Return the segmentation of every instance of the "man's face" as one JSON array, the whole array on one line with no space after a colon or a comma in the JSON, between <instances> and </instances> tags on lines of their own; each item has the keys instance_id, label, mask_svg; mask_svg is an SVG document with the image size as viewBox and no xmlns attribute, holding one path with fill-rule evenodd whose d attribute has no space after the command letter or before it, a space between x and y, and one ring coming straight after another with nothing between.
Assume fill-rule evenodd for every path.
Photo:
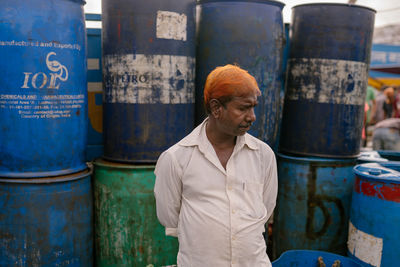
<instances>
[{"instance_id":1,"label":"man's face","mask_svg":"<svg viewBox=\"0 0 400 267\"><path fill-rule=\"evenodd\" d=\"M254 112L254 108L257 104L257 95L253 94L251 94L241 97L233 97L233 99L225 104L225 107L221 107L221 114L218 119L220 127L220 130L229 135L237 136L245 134L250 128L252 123L255 121L256 117Z\"/></svg>"}]
</instances>

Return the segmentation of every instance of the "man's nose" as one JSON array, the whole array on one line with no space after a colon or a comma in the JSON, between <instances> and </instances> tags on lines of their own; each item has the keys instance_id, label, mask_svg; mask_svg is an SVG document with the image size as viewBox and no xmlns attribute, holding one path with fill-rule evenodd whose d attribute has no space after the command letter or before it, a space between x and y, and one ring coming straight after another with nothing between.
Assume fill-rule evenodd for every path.
<instances>
[{"instance_id":1,"label":"man's nose","mask_svg":"<svg viewBox=\"0 0 400 267\"><path fill-rule=\"evenodd\" d=\"M254 110L254 108L253 108L249 109L249 110L247 114L246 120L250 122L254 122L256 120L256 116Z\"/></svg>"}]
</instances>

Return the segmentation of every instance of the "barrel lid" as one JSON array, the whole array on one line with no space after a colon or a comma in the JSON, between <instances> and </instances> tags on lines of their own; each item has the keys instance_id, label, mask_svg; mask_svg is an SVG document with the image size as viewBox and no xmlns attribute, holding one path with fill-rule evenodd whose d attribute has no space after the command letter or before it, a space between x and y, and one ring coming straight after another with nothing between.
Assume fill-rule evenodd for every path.
<instances>
[{"instance_id":1,"label":"barrel lid","mask_svg":"<svg viewBox=\"0 0 400 267\"><path fill-rule=\"evenodd\" d=\"M299 7L308 6L345 6L349 7L362 8L367 9L375 13L376 13L376 10L372 8L360 5L349 4L343 3L304 3L306 4L301 4L293 6L292 9Z\"/></svg>"},{"instance_id":2,"label":"barrel lid","mask_svg":"<svg viewBox=\"0 0 400 267\"><path fill-rule=\"evenodd\" d=\"M277 153L277 156L280 158L292 161L295 161L307 163L313 162L320 163L346 163L355 164L356 160L356 158L332 158L312 157L307 157L301 156L301 157L290 155L283 154L281 153Z\"/></svg>"},{"instance_id":3,"label":"barrel lid","mask_svg":"<svg viewBox=\"0 0 400 267\"><path fill-rule=\"evenodd\" d=\"M27 178L29 179L23 178L17 178L19 179L14 178L10 178L0 177L0 183L4 183L25 184L49 184L53 183L70 182L76 180L82 179L88 177L92 175L92 169L89 165L85 170L70 174L48 177L43 177Z\"/></svg>"},{"instance_id":4,"label":"barrel lid","mask_svg":"<svg viewBox=\"0 0 400 267\"><path fill-rule=\"evenodd\" d=\"M388 159L381 157L379 153L376 151L363 151L365 152L361 152L359 157L356 159L360 161L371 162L387 162L388 160Z\"/></svg>"},{"instance_id":5,"label":"barrel lid","mask_svg":"<svg viewBox=\"0 0 400 267\"><path fill-rule=\"evenodd\" d=\"M197 0L197 4L203 4L213 2L252 2L265 4L269 4L277 6L281 8L282 8L286 5L283 3L278 1L270 0Z\"/></svg>"},{"instance_id":6,"label":"barrel lid","mask_svg":"<svg viewBox=\"0 0 400 267\"><path fill-rule=\"evenodd\" d=\"M373 162L375 163L367 163L356 165L353 170L356 175L364 178L378 180L384 180L393 182L400 183L400 172L395 169L397 168L395 167L400 168L400 162L397 164L395 163L391 165L386 163L379 163Z\"/></svg>"},{"instance_id":7,"label":"barrel lid","mask_svg":"<svg viewBox=\"0 0 400 267\"><path fill-rule=\"evenodd\" d=\"M156 165L152 164L147 164L149 165L143 164L139 165L135 164L125 163L113 161L111 161L101 158L94 160L93 165L96 166L109 168L116 169L154 169Z\"/></svg>"}]
</instances>

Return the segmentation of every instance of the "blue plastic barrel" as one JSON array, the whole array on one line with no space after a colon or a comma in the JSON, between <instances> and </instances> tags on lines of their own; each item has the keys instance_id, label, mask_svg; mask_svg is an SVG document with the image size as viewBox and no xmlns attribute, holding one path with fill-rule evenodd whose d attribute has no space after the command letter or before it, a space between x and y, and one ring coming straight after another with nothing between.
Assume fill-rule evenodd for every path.
<instances>
[{"instance_id":1,"label":"blue plastic barrel","mask_svg":"<svg viewBox=\"0 0 400 267\"><path fill-rule=\"evenodd\" d=\"M400 161L400 151L386 150L381 150L377 151L381 157L385 158L391 161Z\"/></svg>"},{"instance_id":2,"label":"blue plastic barrel","mask_svg":"<svg viewBox=\"0 0 400 267\"><path fill-rule=\"evenodd\" d=\"M137 163L155 162L162 151L177 142L191 131L194 125L194 89L195 67L195 39L194 0L151 0L147 1L133 0L103 0L102 5L102 38L104 95L103 99L104 133L104 158L114 161Z\"/></svg>"},{"instance_id":3,"label":"blue plastic barrel","mask_svg":"<svg viewBox=\"0 0 400 267\"><path fill-rule=\"evenodd\" d=\"M299 267L311 267L318 266L318 258L322 256L322 261L324 262L325 266L330 267L336 262L334 261L340 261L340 267L363 267L363 266L350 258L335 254L323 251L309 250L290 250L285 252L276 260L272 264L273 267L290 267L294 266Z\"/></svg>"},{"instance_id":4,"label":"blue plastic barrel","mask_svg":"<svg viewBox=\"0 0 400 267\"><path fill-rule=\"evenodd\" d=\"M258 101L258 105L255 109L256 119L249 133L268 143L275 151L280 119L280 94L284 79L282 61L284 45L284 30L282 14L283 3L275 1L244 0L240 1L218 0L199 0L197 7L197 22L196 81L196 124L202 123L206 115L203 105L204 101L203 94L206 78L211 71L218 66L229 64L237 64L255 77L262 94Z\"/></svg>"},{"instance_id":5,"label":"blue plastic barrel","mask_svg":"<svg viewBox=\"0 0 400 267\"><path fill-rule=\"evenodd\" d=\"M346 247L349 213L352 189L354 178L352 171L357 159L338 159L295 157L278 154L278 169L279 183L277 205L274 211L273 238L273 255L277 256L287 250L299 249L320 250L346 255Z\"/></svg>"},{"instance_id":6,"label":"blue plastic barrel","mask_svg":"<svg viewBox=\"0 0 400 267\"><path fill-rule=\"evenodd\" d=\"M86 168L85 161L85 154L87 130L86 57L85 30L83 7L84 1L76 0L50 1L44 0L16 1L2 1L0 12L0 71L1 75L0 82L0 177L34 177L53 176L77 172Z\"/></svg>"},{"instance_id":7,"label":"blue plastic barrel","mask_svg":"<svg viewBox=\"0 0 400 267\"><path fill-rule=\"evenodd\" d=\"M91 170L86 170L75 174L48 178L16 179L0 179L0 266L92 266L93 262L93 214L91 180Z\"/></svg>"},{"instance_id":8,"label":"blue plastic barrel","mask_svg":"<svg viewBox=\"0 0 400 267\"><path fill-rule=\"evenodd\" d=\"M400 171L399 173L400 162L395 163L389 162L387 163L369 163L358 165L354 168L355 181L351 205L348 238L348 255L353 258L369 266L392 267L399 267L400 257L399 249L400 231Z\"/></svg>"},{"instance_id":9,"label":"blue plastic barrel","mask_svg":"<svg viewBox=\"0 0 400 267\"><path fill-rule=\"evenodd\" d=\"M102 156L103 154L103 116L102 99L103 95L102 82L101 37L101 28L87 28L87 62L88 70L87 68L88 106L88 137L86 153L86 161L91 161ZM85 14L86 21L94 21L101 22L101 14Z\"/></svg>"},{"instance_id":10,"label":"blue plastic barrel","mask_svg":"<svg viewBox=\"0 0 400 267\"><path fill-rule=\"evenodd\" d=\"M287 85L283 112L280 148L280 152L309 156L332 157L356 157L360 150L365 98L374 24L375 11L369 8L354 5L318 3L294 6L292 13L290 50L287 77Z\"/></svg>"}]
</instances>

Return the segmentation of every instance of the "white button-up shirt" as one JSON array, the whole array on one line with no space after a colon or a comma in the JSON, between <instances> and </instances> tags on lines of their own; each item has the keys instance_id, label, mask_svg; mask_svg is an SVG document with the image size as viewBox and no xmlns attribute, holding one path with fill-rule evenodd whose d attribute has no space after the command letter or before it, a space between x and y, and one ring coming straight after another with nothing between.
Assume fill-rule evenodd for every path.
<instances>
[{"instance_id":1,"label":"white button-up shirt","mask_svg":"<svg viewBox=\"0 0 400 267\"><path fill-rule=\"evenodd\" d=\"M158 219L166 228L166 233L172 235L177 234L179 241L179 251L177 259L178 267L203 267L207 266L218 267L238 266L243 267L266 267L271 265L266 252L266 246L263 234L265 230L264 226L271 214L275 206L277 193L277 175L275 155L267 144L248 134L237 137L234 149L225 170L221 164L213 147L207 138L205 129L207 119L193 131L193 132L163 153L158 160L155 171L156 179L154 191L155 193Z\"/></svg>"}]
</instances>

